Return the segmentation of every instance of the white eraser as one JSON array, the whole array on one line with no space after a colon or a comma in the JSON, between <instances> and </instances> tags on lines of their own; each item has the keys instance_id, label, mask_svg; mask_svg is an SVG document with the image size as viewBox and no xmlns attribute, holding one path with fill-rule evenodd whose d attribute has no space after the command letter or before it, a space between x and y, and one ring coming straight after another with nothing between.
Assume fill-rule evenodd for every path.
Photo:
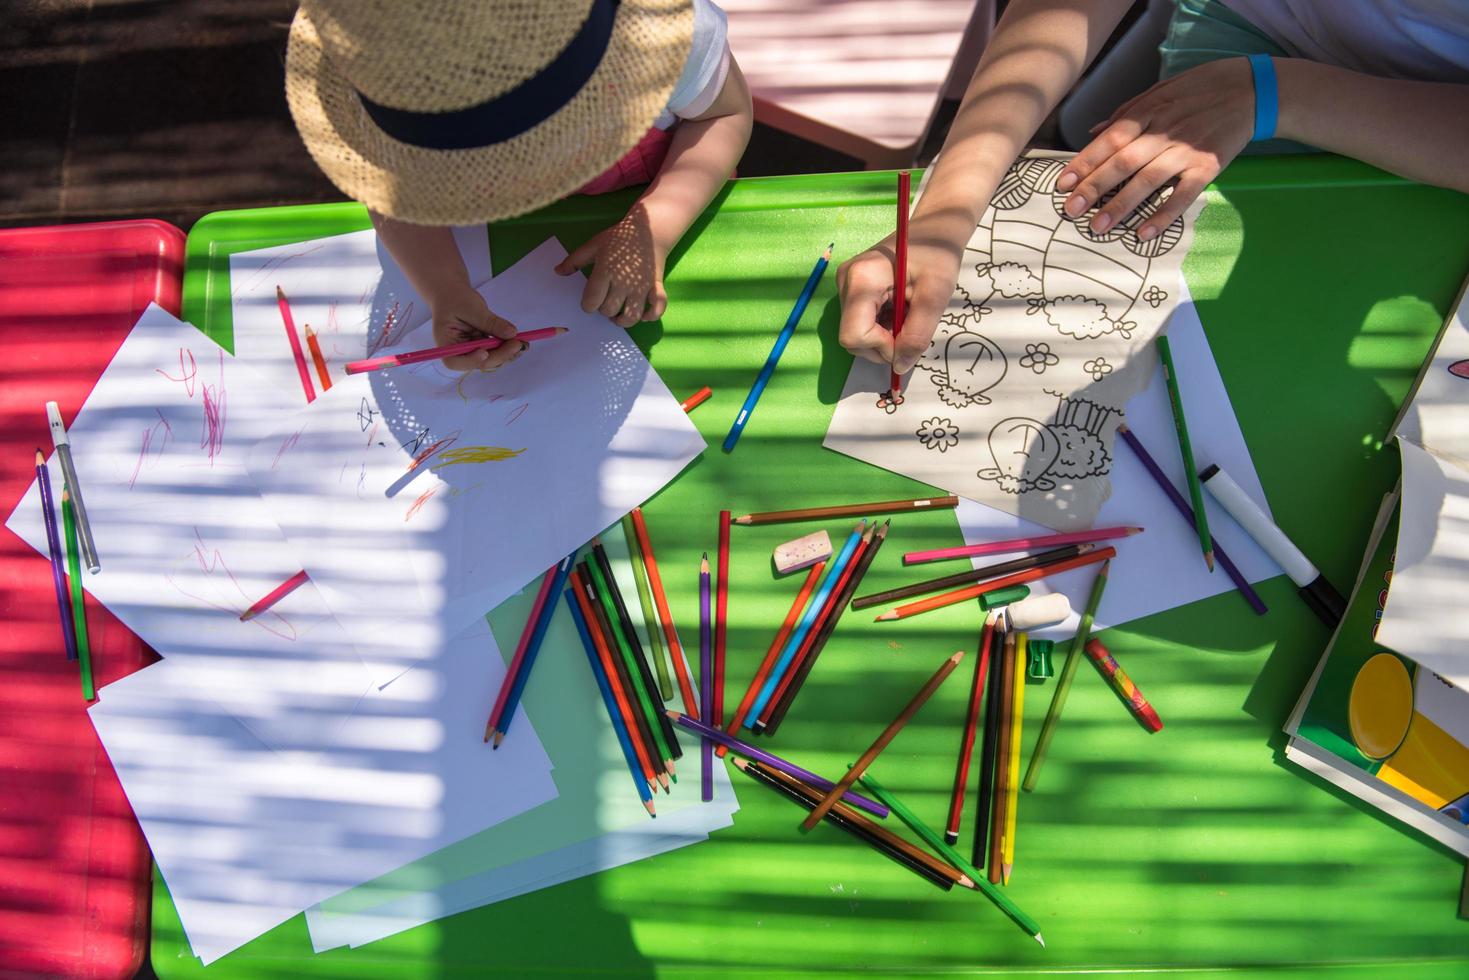
<instances>
[{"instance_id":1,"label":"white eraser","mask_svg":"<svg viewBox=\"0 0 1469 980\"><path fill-rule=\"evenodd\" d=\"M774 563L778 573L783 574L809 567L830 557L833 550L827 531L821 530L782 544L774 550Z\"/></svg>"},{"instance_id":2,"label":"white eraser","mask_svg":"<svg viewBox=\"0 0 1469 980\"><path fill-rule=\"evenodd\" d=\"M47 417L54 445L60 446L68 443L68 437L60 413L58 403L54 401L47 401L46 406Z\"/></svg>"},{"instance_id":3,"label":"white eraser","mask_svg":"<svg viewBox=\"0 0 1469 980\"><path fill-rule=\"evenodd\" d=\"M1043 595L1034 595L1008 606L1003 613L1006 621L1006 629L1013 631L1027 631L1058 624L1066 620L1072 612L1069 601L1063 593L1050 593Z\"/></svg>"}]
</instances>

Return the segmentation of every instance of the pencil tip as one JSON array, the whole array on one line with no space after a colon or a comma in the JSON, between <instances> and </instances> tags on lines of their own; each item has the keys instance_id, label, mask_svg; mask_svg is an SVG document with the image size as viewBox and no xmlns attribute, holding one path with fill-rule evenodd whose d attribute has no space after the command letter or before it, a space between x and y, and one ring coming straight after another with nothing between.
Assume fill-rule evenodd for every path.
<instances>
[{"instance_id":1,"label":"pencil tip","mask_svg":"<svg viewBox=\"0 0 1469 980\"><path fill-rule=\"evenodd\" d=\"M1001 872L1002 883L1004 886L1008 886L1011 874L1012 866L1011 864L1003 864Z\"/></svg>"},{"instance_id":2,"label":"pencil tip","mask_svg":"<svg viewBox=\"0 0 1469 980\"><path fill-rule=\"evenodd\" d=\"M278 284L276 287L276 292L278 300L284 299L284 294L282 289Z\"/></svg>"},{"instance_id":3,"label":"pencil tip","mask_svg":"<svg viewBox=\"0 0 1469 980\"><path fill-rule=\"evenodd\" d=\"M652 818L656 819L656 811L653 802L650 800L644 802L645 808Z\"/></svg>"},{"instance_id":4,"label":"pencil tip","mask_svg":"<svg viewBox=\"0 0 1469 980\"><path fill-rule=\"evenodd\" d=\"M894 620L898 618L898 617L895 611L891 611L878 615L874 620L879 622Z\"/></svg>"},{"instance_id":5,"label":"pencil tip","mask_svg":"<svg viewBox=\"0 0 1469 980\"><path fill-rule=\"evenodd\" d=\"M955 652L949 659L953 663L957 664L964 656L964 651L960 650Z\"/></svg>"},{"instance_id":6,"label":"pencil tip","mask_svg":"<svg viewBox=\"0 0 1469 980\"><path fill-rule=\"evenodd\" d=\"M496 731L494 738L494 748L497 750L503 740L505 732L501 731Z\"/></svg>"},{"instance_id":7,"label":"pencil tip","mask_svg":"<svg viewBox=\"0 0 1469 980\"><path fill-rule=\"evenodd\" d=\"M747 525L751 523L751 515L743 515L733 519L732 523L736 524Z\"/></svg>"},{"instance_id":8,"label":"pencil tip","mask_svg":"<svg viewBox=\"0 0 1469 980\"><path fill-rule=\"evenodd\" d=\"M961 875L956 883L963 887L973 889L976 887L974 881L967 875Z\"/></svg>"},{"instance_id":9,"label":"pencil tip","mask_svg":"<svg viewBox=\"0 0 1469 980\"><path fill-rule=\"evenodd\" d=\"M1037 932L1034 937L1039 944L1044 948L1046 944L1045 943L1041 934Z\"/></svg>"},{"instance_id":10,"label":"pencil tip","mask_svg":"<svg viewBox=\"0 0 1469 980\"><path fill-rule=\"evenodd\" d=\"M256 614L253 609L248 609L240 615L239 620L242 622L247 622L253 619Z\"/></svg>"},{"instance_id":11,"label":"pencil tip","mask_svg":"<svg viewBox=\"0 0 1469 980\"><path fill-rule=\"evenodd\" d=\"M1209 571L1212 573L1215 568L1215 560L1214 553L1212 550L1205 553L1204 557Z\"/></svg>"},{"instance_id":12,"label":"pencil tip","mask_svg":"<svg viewBox=\"0 0 1469 980\"><path fill-rule=\"evenodd\" d=\"M1130 536L1145 532L1145 528L1140 526L1133 527L1129 527L1126 532L1126 536Z\"/></svg>"},{"instance_id":13,"label":"pencil tip","mask_svg":"<svg viewBox=\"0 0 1469 980\"><path fill-rule=\"evenodd\" d=\"M44 455L38 447L35 452L36 456L36 465L39 466L44 464Z\"/></svg>"},{"instance_id":14,"label":"pencil tip","mask_svg":"<svg viewBox=\"0 0 1469 980\"><path fill-rule=\"evenodd\" d=\"M744 759L740 757L734 757L732 760L733 764L739 769L743 771L747 768L749 763Z\"/></svg>"},{"instance_id":15,"label":"pencil tip","mask_svg":"<svg viewBox=\"0 0 1469 980\"><path fill-rule=\"evenodd\" d=\"M824 258L830 259L833 253L834 247L834 241L827 246L827 247L824 253Z\"/></svg>"}]
</instances>

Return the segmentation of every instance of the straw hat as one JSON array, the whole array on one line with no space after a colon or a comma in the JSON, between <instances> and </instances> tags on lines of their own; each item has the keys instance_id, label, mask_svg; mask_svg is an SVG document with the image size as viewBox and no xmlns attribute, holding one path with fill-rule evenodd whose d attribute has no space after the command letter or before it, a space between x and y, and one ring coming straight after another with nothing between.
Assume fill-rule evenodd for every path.
<instances>
[{"instance_id":1,"label":"straw hat","mask_svg":"<svg viewBox=\"0 0 1469 980\"><path fill-rule=\"evenodd\" d=\"M376 211L404 221L425 224L480 224L527 212L564 197L602 173L639 142L663 110L689 56L694 12L690 0L303 0L290 32L286 69L287 98L298 129L312 157L339 189Z\"/></svg>"}]
</instances>

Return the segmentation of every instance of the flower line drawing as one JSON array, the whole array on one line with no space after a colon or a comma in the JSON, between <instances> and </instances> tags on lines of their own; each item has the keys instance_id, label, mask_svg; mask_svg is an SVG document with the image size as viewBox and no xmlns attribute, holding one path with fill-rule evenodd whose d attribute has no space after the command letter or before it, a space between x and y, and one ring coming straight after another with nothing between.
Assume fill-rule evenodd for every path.
<instances>
[{"instance_id":1,"label":"flower line drawing","mask_svg":"<svg viewBox=\"0 0 1469 980\"><path fill-rule=\"evenodd\" d=\"M1144 292L1141 298L1145 301L1152 307L1156 309L1168 298L1168 293L1156 285L1152 285L1148 290Z\"/></svg>"},{"instance_id":2,"label":"flower line drawing","mask_svg":"<svg viewBox=\"0 0 1469 980\"><path fill-rule=\"evenodd\" d=\"M915 435L926 449L932 450L936 449L941 453L958 444L959 428L950 419L935 417L922 422Z\"/></svg>"},{"instance_id":3,"label":"flower line drawing","mask_svg":"<svg viewBox=\"0 0 1469 980\"><path fill-rule=\"evenodd\" d=\"M1104 357L1099 356L1096 358L1085 362L1082 368L1092 376L1093 380L1099 382L1113 371L1113 366L1107 362Z\"/></svg>"},{"instance_id":4,"label":"flower line drawing","mask_svg":"<svg viewBox=\"0 0 1469 980\"><path fill-rule=\"evenodd\" d=\"M1022 367L1030 368L1035 374L1040 375L1044 373L1048 367L1058 364L1060 359L1058 355L1052 352L1049 344L1045 342L1025 344L1026 352L1019 360Z\"/></svg>"}]
</instances>

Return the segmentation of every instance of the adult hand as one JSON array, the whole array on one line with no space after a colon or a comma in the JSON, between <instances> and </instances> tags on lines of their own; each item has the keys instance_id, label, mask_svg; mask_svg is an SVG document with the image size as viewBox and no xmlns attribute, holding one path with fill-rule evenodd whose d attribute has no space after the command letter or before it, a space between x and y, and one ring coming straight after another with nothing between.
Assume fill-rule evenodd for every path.
<instances>
[{"instance_id":1,"label":"adult hand","mask_svg":"<svg viewBox=\"0 0 1469 980\"><path fill-rule=\"evenodd\" d=\"M930 232L916 217L910 224L907 263L907 302L904 325L895 342L891 332L895 255L892 235L842 264L836 273L842 310L839 338L843 346L855 355L878 364L891 364L900 375L909 372L928 348L941 316L955 290L963 244L955 245Z\"/></svg>"},{"instance_id":2,"label":"adult hand","mask_svg":"<svg viewBox=\"0 0 1469 980\"><path fill-rule=\"evenodd\" d=\"M1064 206L1071 217L1082 216L1110 191L1117 191L1090 220L1090 228L1099 235L1125 219L1152 194L1174 180L1178 181L1169 199L1137 228L1137 237L1145 242L1164 230L1250 141L1254 124L1254 95L1252 75L1247 59L1236 57L1205 63L1155 85L1119 107L1110 118L1093 128L1095 138L1070 162L1055 182L1059 191L1073 191Z\"/></svg>"},{"instance_id":3,"label":"adult hand","mask_svg":"<svg viewBox=\"0 0 1469 980\"><path fill-rule=\"evenodd\" d=\"M433 336L437 345L447 345L494 336L508 341L494 349L481 349L443 359L444 366L461 371L486 371L498 368L519 356L528 347L526 343L512 339L518 334L515 325L491 312L483 297L471 287L466 285L452 287L446 292L430 298L433 317Z\"/></svg>"},{"instance_id":4,"label":"adult hand","mask_svg":"<svg viewBox=\"0 0 1469 980\"><path fill-rule=\"evenodd\" d=\"M582 297L582 308L587 312L600 312L621 327L628 328L639 322L657 320L666 309L667 299L663 279L666 251L656 242L645 206L638 202L619 223L597 234L568 255L554 270L564 277L589 264L593 266Z\"/></svg>"}]
</instances>

